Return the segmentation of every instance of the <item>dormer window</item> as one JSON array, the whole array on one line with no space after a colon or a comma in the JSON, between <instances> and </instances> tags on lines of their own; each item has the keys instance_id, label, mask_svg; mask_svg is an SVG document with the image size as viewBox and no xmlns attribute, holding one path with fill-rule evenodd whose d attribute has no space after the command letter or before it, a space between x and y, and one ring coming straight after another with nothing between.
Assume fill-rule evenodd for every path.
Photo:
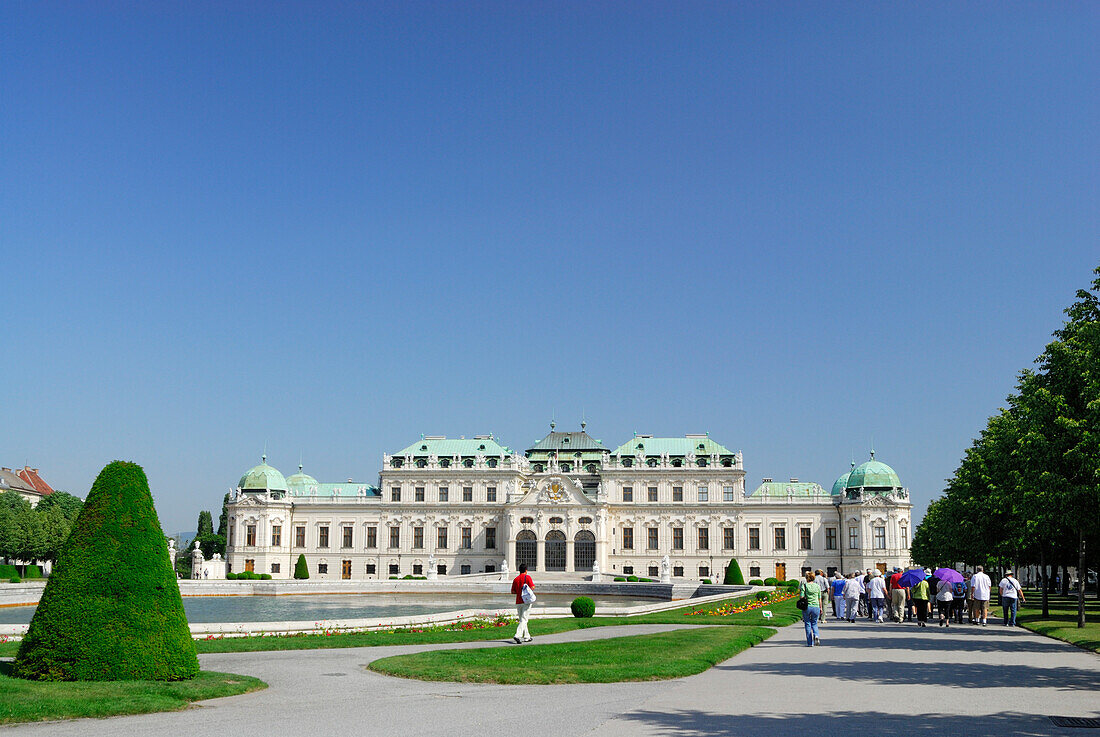
<instances>
[{"instance_id":1,"label":"dormer window","mask_svg":"<svg viewBox=\"0 0 1100 737\"><path fill-rule=\"evenodd\" d=\"M416 462L416 467L419 468L425 468L427 464L426 460L424 459L418 459Z\"/></svg>"},{"instance_id":2,"label":"dormer window","mask_svg":"<svg viewBox=\"0 0 1100 737\"><path fill-rule=\"evenodd\" d=\"M696 462L698 467L705 467L709 464L706 458L698 458Z\"/></svg>"},{"instance_id":3,"label":"dormer window","mask_svg":"<svg viewBox=\"0 0 1100 737\"><path fill-rule=\"evenodd\" d=\"M480 444L478 449L484 451L486 448L487 447L483 444Z\"/></svg>"},{"instance_id":4,"label":"dormer window","mask_svg":"<svg viewBox=\"0 0 1100 737\"><path fill-rule=\"evenodd\" d=\"M732 467L732 463L731 459L726 458L722 462L723 467L728 467L726 468Z\"/></svg>"},{"instance_id":5,"label":"dormer window","mask_svg":"<svg viewBox=\"0 0 1100 737\"><path fill-rule=\"evenodd\" d=\"M590 473L596 473L596 465L592 463L591 463L586 466L586 470Z\"/></svg>"},{"instance_id":6,"label":"dormer window","mask_svg":"<svg viewBox=\"0 0 1100 737\"><path fill-rule=\"evenodd\" d=\"M422 445L420 449L422 451L427 451L428 449L427 445L425 444L426 445Z\"/></svg>"},{"instance_id":7,"label":"dormer window","mask_svg":"<svg viewBox=\"0 0 1100 737\"><path fill-rule=\"evenodd\" d=\"M622 462L624 467L632 467L633 465L633 459L629 457L625 458L624 458Z\"/></svg>"},{"instance_id":8,"label":"dormer window","mask_svg":"<svg viewBox=\"0 0 1100 737\"><path fill-rule=\"evenodd\" d=\"M647 466L651 468L655 468L658 464L658 460L655 458L651 458L647 459Z\"/></svg>"},{"instance_id":9,"label":"dormer window","mask_svg":"<svg viewBox=\"0 0 1100 737\"><path fill-rule=\"evenodd\" d=\"M561 465L561 469L562 471L567 473L571 471L573 466L569 463L562 463Z\"/></svg>"},{"instance_id":10,"label":"dormer window","mask_svg":"<svg viewBox=\"0 0 1100 737\"><path fill-rule=\"evenodd\" d=\"M449 468L450 466L450 459L442 459L440 462L440 466L443 468Z\"/></svg>"},{"instance_id":11,"label":"dormer window","mask_svg":"<svg viewBox=\"0 0 1100 737\"><path fill-rule=\"evenodd\" d=\"M496 468L498 464L498 462L496 458L492 458L488 459L488 466L491 468Z\"/></svg>"},{"instance_id":12,"label":"dormer window","mask_svg":"<svg viewBox=\"0 0 1100 737\"><path fill-rule=\"evenodd\" d=\"M637 450L644 450L644 445L643 443L639 443L636 447Z\"/></svg>"},{"instance_id":13,"label":"dormer window","mask_svg":"<svg viewBox=\"0 0 1100 737\"><path fill-rule=\"evenodd\" d=\"M671 465L676 468L678 468L682 467L682 459L678 458L676 458L671 461Z\"/></svg>"},{"instance_id":14,"label":"dormer window","mask_svg":"<svg viewBox=\"0 0 1100 737\"><path fill-rule=\"evenodd\" d=\"M703 451L705 450L705 445L701 443L697 446L697 448L698 450Z\"/></svg>"},{"instance_id":15,"label":"dormer window","mask_svg":"<svg viewBox=\"0 0 1100 737\"><path fill-rule=\"evenodd\" d=\"M472 468L474 464L474 460L468 458L463 460L463 466L466 468Z\"/></svg>"},{"instance_id":16,"label":"dormer window","mask_svg":"<svg viewBox=\"0 0 1100 737\"><path fill-rule=\"evenodd\" d=\"M403 464L403 459L391 459L391 466L394 468L401 468Z\"/></svg>"},{"instance_id":17,"label":"dormer window","mask_svg":"<svg viewBox=\"0 0 1100 737\"><path fill-rule=\"evenodd\" d=\"M568 444L569 442L569 437L567 436L562 439L563 444Z\"/></svg>"},{"instance_id":18,"label":"dormer window","mask_svg":"<svg viewBox=\"0 0 1100 737\"><path fill-rule=\"evenodd\" d=\"M533 469L535 473L542 473L544 469L543 465L539 463L535 463L537 464L534 464Z\"/></svg>"}]
</instances>

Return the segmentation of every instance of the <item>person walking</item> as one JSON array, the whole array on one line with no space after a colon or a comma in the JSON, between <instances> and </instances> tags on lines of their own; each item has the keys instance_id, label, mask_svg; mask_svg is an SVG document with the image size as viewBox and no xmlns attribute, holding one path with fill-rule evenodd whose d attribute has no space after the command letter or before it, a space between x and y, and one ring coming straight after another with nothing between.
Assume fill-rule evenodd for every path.
<instances>
[{"instance_id":1,"label":"person walking","mask_svg":"<svg viewBox=\"0 0 1100 737\"><path fill-rule=\"evenodd\" d=\"M992 584L988 575L984 573L984 567L978 565L970 581L970 595L974 603L973 612L974 624L987 625L987 621Z\"/></svg>"},{"instance_id":2,"label":"person walking","mask_svg":"<svg viewBox=\"0 0 1100 737\"><path fill-rule=\"evenodd\" d=\"M927 579L919 582L910 588L910 595L915 608L918 627L926 627L929 605L930 587Z\"/></svg>"},{"instance_id":3,"label":"person walking","mask_svg":"<svg viewBox=\"0 0 1100 737\"><path fill-rule=\"evenodd\" d=\"M822 570L818 568L815 572L814 582L818 585L822 595L822 599L819 623L823 625L826 621L825 603L829 588L828 582Z\"/></svg>"},{"instance_id":4,"label":"person walking","mask_svg":"<svg viewBox=\"0 0 1100 737\"><path fill-rule=\"evenodd\" d=\"M880 571L876 569L873 573L867 585L867 594L871 612L871 617L872 621L880 623L884 621L885 604L886 596L886 586Z\"/></svg>"},{"instance_id":5,"label":"person walking","mask_svg":"<svg viewBox=\"0 0 1100 737\"><path fill-rule=\"evenodd\" d=\"M967 591L968 587L967 578L964 574L963 580L953 584L953 599L952 612L955 624L963 624L963 613L967 600Z\"/></svg>"},{"instance_id":6,"label":"person walking","mask_svg":"<svg viewBox=\"0 0 1100 737\"><path fill-rule=\"evenodd\" d=\"M802 614L808 648L821 644L818 625L821 611L822 595L823 591L816 582L814 571L807 570L804 574L804 581L800 582L799 593L800 598L805 597L806 601L806 606Z\"/></svg>"},{"instance_id":7,"label":"person walking","mask_svg":"<svg viewBox=\"0 0 1100 737\"><path fill-rule=\"evenodd\" d=\"M524 600L524 586L528 586L532 594L534 590L533 579L527 573L527 565L522 563L519 567L519 573L512 582L511 593L515 594L518 619L518 626L513 639L515 643L528 642L532 641L528 628L529 611L533 602Z\"/></svg>"},{"instance_id":8,"label":"person walking","mask_svg":"<svg viewBox=\"0 0 1100 737\"><path fill-rule=\"evenodd\" d=\"M858 613L858 609L860 598L861 585L859 581L857 573L849 573L848 577L842 590L844 602L844 609L846 617L849 623L854 623Z\"/></svg>"},{"instance_id":9,"label":"person walking","mask_svg":"<svg viewBox=\"0 0 1100 737\"><path fill-rule=\"evenodd\" d=\"M1018 580L1013 577L1013 571L1007 570L1003 579L999 583L999 588L1003 612L1004 626L1016 627L1016 617L1019 603L1026 602L1021 585Z\"/></svg>"},{"instance_id":10,"label":"person walking","mask_svg":"<svg viewBox=\"0 0 1100 737\"><path fill-rule=\"evenodd\" d=\"M889 580L890 606L890 612L891 620L897 623L901 623L905 617L905 609L907 594L906 589L900 586L899 582L902 575L902 569L896 566L893 574Z\"/></svg>"},{"instance_id":11,"label":"person walking","mask_svg":"<svg viewBox=\"0 0 1100 737\"><path fill-rule=\"evenodd\" d=\"M950 627L951 611L953 604L953 584L945 579L942 579L937 582L936 589L936 600L938 605L939 615L939 622L941 627Z\"/></svg>"},{"instance_id":12,"label":"person walking","mask_svg":"<svg viewBox=\"0 0 1100 737\"><path fill-rule=\"evenodd\" d=\"M860 603L863 610L869 620L873 619L873 615L868 597L867 586L871 578L871 569L867 569L866 572L861 571L857 577L860 581L861 591Z\"/></svg>"},{"instance_id":13,"label":"person walking","mask_svg":"<svg viewBox=\"0 0 1100 737\"><path fill-rule=\"evenodd\" d=\"M840 620L845 619L845 607L843 590L845 585L845 580L839 572L835 572L831 587L831 597L833 601L834 613L834 617Z\"/></svg>"}]
</instances>

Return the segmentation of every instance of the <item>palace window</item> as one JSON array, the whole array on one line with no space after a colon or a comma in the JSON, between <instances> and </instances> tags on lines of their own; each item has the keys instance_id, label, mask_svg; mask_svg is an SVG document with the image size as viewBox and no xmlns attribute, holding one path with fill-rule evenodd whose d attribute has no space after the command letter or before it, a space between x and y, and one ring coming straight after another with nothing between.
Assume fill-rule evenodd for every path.
<instances>
[{"instance_id":1,"label":"palace window","mask_svg":"<svg viewBox=\"0 0 1100 737\"><path fill-rule=\"evenodd\" d=\"M585 525L592 524L593 518L585 516L578 519L579 524Z\"/></svg>"},{"instance_id":2,"label":"palace window","mask_svg":"<svg viewBox=\"0 0 1100 737\"><path fill-rule=\"evenodd\" d=\"M683 502L683 487L679 486L674 486L672 489L672 498L673 502Z\"/></svg>"},{"instance_id":3,"label":"palace window","mask_svg":"<svg viewBox=\"0 0 1100 737\"><path fill-rule=\"evenodd\" d=\"M306 543L306 526L295 526L295 547L305 547Z\"/></svg>"},{"instance_id":4,"label":"palace window","mask_svg":"<svg viewBox=\"0 0 1100 737\"><path fill-rule=\"evenodd\" d=\"M624 527L622 531L623 533L623 550L634 550L634 542L633 538L634 529L631 527Z\"/></svg>"},{"instance_id":5,"label":"palace window","mask_svg":"<svg viewBox=\"0 0 1100 737\"><path fill-rule=\"evenodd\" d=\"M671 461L671 465L676 468L682 467L683 462L681 458L673 458Z\"/></svg>"},{"instance_id":6,"label":"palace window","mask_svg":"<svg viewBox=\"0 0 1100 737\"><path fill-rule=\"evenodd\" d=\"M803 526L799 528L799 542L801 550L807 550L811 549L811 528Z\"/></svg>"},{"instance_id":7,"label":"palace window","mask_svg":"<svg viewBox=\"0 0 1100 737\"><path fill-rule=\"evenodd\" d=\"M629 468L633 466L633 458L627 457L622 459L622 466Z\"/></svg>"},{"instance_id":8,"label":"palace window","mask_svg":"<svg viewBox=\"0 0 1100 737\"><path fill-rule=\"evenodd\" d=\"M827 527L825 531L825 546L826 550L837 550L837 529L832 527Z\"/></svg>"},{"instance_id":9,"label":"palace window","mask_svg":"<svg viewBox=\"0 0 1100 737\"><path fill-rule=\"evenodd\" d=\"M389 564L388 571L390 575L395 575L399 574L399 564Z\"/></svg>"},{"instance_id":10,"label":"palace window","mask_svg":"<svg viewBox=\"0 0 1100 737\"><path fill-rule=\"evenodd\" d=\"M710 571L708 566L699 566L699 578L706 578L710 576Z\"/></svg>"},{"instance_id":11,"label":"palace window","mask_svg":"<svg viewBox=\"0 0 1100 737\"><path fill-rule=\"evenodd\" d=\"M353 548L353 526L349 525L344 525L342 531L342 548Z\"/></svg>"},{"instance_id":12,"label":"palace window","mask_svg":"<svg viewBox=\"0 0 1100 737\"><path fill-rule=\"evenodd\" d=\"M723 530L723 548L727 550L733 549L735 546L735 529L731 527L725 527Z\"/></svg>"},{"instance_id":13,"label":"palace window","mask_svg":"<svg viewBox=\"0 0 1100 737\"><path fill-rule=\"evenodd\" d=\"M542 473L544 469L544 465L540 464L537 463L533 465L533 472L538 473Z\"/></svg>"},{"instance_id":14,"label":"palace window","mask_svg":"<svg viewBox=\"0 0 1100 737\"><path fill-rule=\"evenodd\" d=\"M328 567L327 563L319 563L317 567L317 571L319 575L327 575L328 571Z\"/></svg>"},{"instance_id":15,"label":"palace window","mask_svg":"<svg viewBox=\"0 0 1100 737\"><path fill-rule=\"evenodd\" d=\"M750 566L749 573L750 577L761 577L761 568L758 566Z\"/></svg>"},{"instance_id":16,"label":"palace window","mask_svg":"<svg viewBox=\"0 0 1100 737\"><path fill-rule=\"evenodd\" d=\"M460 531L461 532L460 547L463 549L472 549L472 527L462 527Z\"/></svg>"},{"instance_id":17,"label":"palace window","mask_svg":"<svg viewBox=\"0 0 1100 737\"><path fill-rule=\"evenodd\" d=\"M366 563L365 567L365 571L367 575L376 575L376 564L372 563Z\"/></svg>"},{"instance_id":18,"label":"palace window","mask_svg":"<svg viewBox=\"0 0 1100 737\"><path fill-rule=\"evenodd\" d=\"M231 518L230 520L229 529L228 546L232 548L234 544L235 532L235 520Z\"/></svg>"},{"instance_id":19,"label":"palace window","mask_svg":"<svg viewBox=\"0 0 1100 737\"><path fill-rule=\"evenodd\" d=\"M277 574L281 572L281 563L271 563L271 574Z\"/></svg>"},{"instance_id":20,"label":"palace window","mask_svg":"<svg viewBox=\"0 0 1100 737\"><path fill-rule=\"evenodd\" d=\"M906 550L909 546L908 537L908 528L904 525L900 527L900 531L901 547Z\"/></svg>"},{"instance_id":21,"label":"palace window","mask_svg":"<svg viewBox=\"0 0 1100 737\"><path fill-rule=\"evenodd\" d=\"M423 571L423 564L413 564L412 569L412 575L422 575Z\"/></svg>"},{"instance_id":22,"label":"palace window","mask_svg":"<svg viewBox=\"0 0 1100 737\"><path fill-rule=\"evenodd\" d=\"M568 473L572 471L572 467L570 463L566 462L560 464L561 472Z\"/></svg>"},{"instance_id":23,"label":"palace window","mask_svg":"<svg viewBox=\"0 0 1100 737\"><path fill-rule=\"evenodd\" d=\"M400 548L400 526L392 526L389 529L390 535L389 548Z\"/></svg>"},{"instance_id":24,"label":"palace window","mask_svg":"<svg viewBox=\"0 0 1100 737\"><path fill-rule=\"evenodd\" d=\"M318 530L319 536L318 547L323 548L329 548L329 528L326 524L325 526L320 526Z\"/></svg>"},{"instance_id":25,"label":"palace window","mask_svg":"<svg viewBox=\"0 0 1100 737\"><path fill-rule=\"evenodd\" d=\"M415 526L413 529L413 540L412 547L415 549L422 549L424 546L424 526Z\"/></svg>"},{"instance_id":26,"label":"palace window","mask_svg":"<svg viewBox=\"0 0 1100 737\"><path fill-rule=\"evenodd\" d=\"M396 502L401 502L401 487L391 487L391 501Z\"/></svg>"},{"instance_id":27,"label":"palace window","mask_svg":"<svg viewBox=\"0 0 1100 737\"><path fill-rule=\"evenodd\" d=\"M631 486L624 486L622 490L623 502L633 502L633 490Z\"/></svg>"},{"instance_id":28,"label":"palace window","mask_svg":"<svg viewBox=\"0 0 1100 737\"><path fill-rule=\"evenodd\" d=\"M246 546L256 546L256 525L246 525Z\"/></svg>"},{"instance_id":29,"label":"palace window","mask_svg":"<svg viewBox=\"0 0 1100 737\"><path fill-rule=\"evenodd\" d=\"M447 568L446 564L437 564L437 575L447 575Z\"/></svg>"},{"instance_id":30,"label":"palace window","mask_svg":"<svg viewBox=\"0 0 1100 737\"><path fill-rule=\"evenodd\" d=\"M853 525L849 527L849 549L858 549L859 545L859 540L858 527Z\"/></svg>"},{"instance_id":31,"label":"palace window","mask_svg":"<svg viewBox=\"0 0 1100 737\"><path fill-rule=\"evenodd\" d=\"M473 487L463 487L462 494L462 498L463 502L473 502Z\"/></svg>"},{"instance_id":32,"label":"palace window","mask_svg":"<svg viewBox=\"0 0 1100 737\"><path fill-rule=\"evenodd\" d=\"M735 501L734 490L734 486L723 486L723 501L727 502L731 502Z\"/></svg>"},{"instance_id":33,"label":"palace window","mask_svg":"<svg viewBox=\"0 0 1100 737\"><path fill-rule=\"evenodd\" d=\"M448 527L437 528L437 549L447 549L448 545Z\"/></svg>"},{"instance_id":34,"label":"palace window","mask_svg":"<svg viewBox=\"0 0 1100 737\"><path fill-rule=\"evenodd\" d=\"M460 575L469 575L472 571L471 566L468 564L463 564L460 568Z\"/></svg>"},{"instance_id":35,"label":"palace window","mask_svg":"<svg viewBox=\"0 0 1100 737\"><path fill-rule=\"evenodd\" d=\"M466 468L471 468L475 465L473 459L468 458L463 460L463 466Z\"/></svg>"},{"instance_id":36,"label":"palace window","mask_svg":"<svg viewBox=\"0 0 1100 737\"><path fill-rule=\"evenodd\" d=\"M366 531L367 533L366 548L377 548L377 526L368 526Z\"/></svg>"},{"instance_id":37,"label":"palace window","mask_svg":"<svg viewBox=\"0 0 1100 737\"><path fill-rule=\"evenodd\" d=\"M673 576L678 577L683 577L684 573L684 567L679 565L673 567Z\"/></svg>"},{"instance_id":38,"label":"palace window","mask_svg":"<svg viewBox=\"0 0 1100 737\"><path fill-rule=\"evenodd\" d=\"M417 459L415 462L416 467L422 469L426 467L427 463L425 459Z\"/></svg>"},{"instance_id":39,"label":"palace window","mask_svg":"<svg viewBox=\"0 0 1100 737\"><path fill-rule=\"evenodd\" d=\"M708 459L706 458L698 458L696 462L697 466L700 467L706 467L708 464Z\"/></svg>"},{"instance_id":40,"label":"palace window","mask_svg":"<svg viewBox=\"0 0 1100 737\"><path fill-rule=\"evenodd\" d=\"M881 550L886 548L886 530L885 526L875 526L873 529L874 548Z\"/></svg>"},{"instance_id":41,"label":"palace window","mask_svg":"<svg viewBox=\"0 0 1100 737\"><path fill-rule=\"evenodd\" d=\"M760 527L748 527L748 549L753 550L759 550L761 546L760 533Z\"/></svg>"},{"instance_id":42,"label":"palace window","mask_svg":"<svg viewBox=\"0 0 1100 737\"><path fill-rule=\"evenodd\" d=\"M483 572L490 573L497 571L494 564L486 564Z\"/></svg>"},{"instance_id":43,"label":"palace window","mask_svg":"<svg viewBox=\"0 0 1100 737\"><path fill-rule=\"evenodd\" d=\"M486 492L486 502L497 502L497 492L496 487L487 487Z\"/></svg>"},{"instance_id":44,"label":"palace window","mask_svg":"<svg viewBox=\"0 0 1100 737\"><path fill-rule=\"evenodd\" d=\"M414 501L421 502L425 501L425 487L415 487L414 494Z\"/></svg>"},{"instance_id":45,"label":"palace window","mask_svg":"<svg viewBox=\"0 0 1100 737\"><path fill-rule=\"evenodd\" d=\"M654 527L647 528L647 549L652 550L656 550L658 547L658 528Z\"/></svg>"},{"instance_id":46,"label":"palace window","mask_svg":"<svg viewBox=\"0 0 1100 737\"><path fill-rule=\"evenodd\" d=\"M489 458L487 462L488 467L491 468L496 468L498 465L498 460L495 458Z\"/></svg>"},{"instance_id":47,"label":"palace window","mask_svg":"<svg viewBox=\"0 0 1100 737\"><path fill-rule=\"evenodd\" d=\"M521 524L529 525L534 523L534 518L527 516L520 519Z\"/></svg>"},{"instance_id":48,"label":"palace window","mask_svg":"<svg viewBox=\"0 0 1100 737\"><path fill-rule=\"evenodd\" d=\"M440 487L438 491L438 502L448 502L449 491L448 487Z\"/></svg>"},{"instance_id":49,"label":"palace window","mask_svg":"<svg viewBox=\"0 0 1100 737\"><path fill-rule=\"evenodd\" d=\"M281 525L272 525L271 532L271 547L281 547Z\"/></svg>"},{"instance_id":50,"label":"palace window","mask_svg":"<svg viewBox=\"0 0 1100 737\"><path fill-rule=\"evenodd\" d=\"M394 468L401 468L403 465L403 460L399 458L391 459L391 466Z\"/></svg>"},{"instance_id":51,"label":"palace window","mask_svg":"<svg viewBox=\"0 0 1100 737\"><path fill-rule=\"evenodd\" d=\"M697 498L699 502L705 502L709 501L709 490L707 486L699 486L697 490L698 496Z\"/></svg>"},{"instance_id":52,"label":"palace window","mask_svg":"<svg viewBox=\"0 0 1100 737\"><path fill-rule=\"evenodd\" d=\"M774 550L786 550L786 544L785 527L776 527L773 532L774 536Z\"/></svg>"},{"instance_id":53,"label":"palace window","mask_svg":"<svg viewBox=\"0 0 1100 737\"><path fill-rule=\"evenodd\" d=\"M623 573L626 575L633 575L634 571L633 566L624 566L623 569Z\"/></svg>"},{"instance_id":54,"label":"palace window","mask_svg":"<svg viewBox=\"0 0 1100 737\"><path fill-rule=\"evenodd\" d=\"M451 463L450 459L445 458L440 460L440 466L443 468L449 468L451 464Z\"/></svg>"},{"instance_id":55,"label":"palace window","mask_svg":"<svg viewBox=\"0 0 1100 737\"><path fill-rule=\"evenodd\" d=\"M674 527L672 530L672 549L677 550L684 550L684 529L681 527Z\"/></svg>"},{"instance_id":56,"label":"palace window","mask_svg":"<svg viewBox=\"0 0 1100 737\"><path fill-rule=\"evenodd\" d=\"M485 531L485 549L496 549L496 527L488 527Z\"/></svg>"},{"instance_id":57,"label":"palace window","mask_svg":"<svg viewBox=\"0 0 1100 737\"><path fill-rule=\"evenodd\" d=\"M658 459L650 457L652 458L647 459L647 466L651 468L657 467L658 463Z\"/></svg>"},{"instance_id":58,"label":"palace window","mask_svg":"<svg viewBox=\"0 0 1100 737\"><path fill-rule=\"evenodd\" d=\"M549 517L549 523L553 525L561 525L564 521L562 517Z\"/></svg>"},{"instance_id":59,"label":"palace window","mask_svg":"<svg viewBox=\"0 0 1100 737\"><path fill-rule=\"evenodd\" d=\"M647 498L649 502L658 502L658 487L648 487L647 492Z\"/></svg>"},{"instance_id":60,"label":"palace window","mask_svg":"<svg viewBox=\"0 0 1100 737\"><path fill-rule=\"evenodd\" d=\"M346 580L351 578L352 568L352 560L341 560L341 578Z\"/></svg>"},{"instance_id":61,"label":"palace window","mask_svg":"<svg viewBox=\"0 0 1100 737\"><path fill-rule=\"evenodd\" d=\"M592 463L589 463L585 468L587 472L592 474L596 473L597 469L596 465Z\"/></svg>"},{"instance_id":62,"label":"palace window","mask_svg":"<svg viewBox=\"0 0 1100 737\"><path fill-rule=\"evenodd\" d=\"M653 577L659 576L658 566L648 566L648 575Z\"/></svg>"},{"instance_id":63,"label":"palace window","mask_svg":"<svg viewBox=\"0 0 1100 737\"><path fill-rule=\"evenodd\" d=\"M700 527L698 530L698 541L697 550L709 550L709 529L705 527Z\"/></svg>"}]
</instances>

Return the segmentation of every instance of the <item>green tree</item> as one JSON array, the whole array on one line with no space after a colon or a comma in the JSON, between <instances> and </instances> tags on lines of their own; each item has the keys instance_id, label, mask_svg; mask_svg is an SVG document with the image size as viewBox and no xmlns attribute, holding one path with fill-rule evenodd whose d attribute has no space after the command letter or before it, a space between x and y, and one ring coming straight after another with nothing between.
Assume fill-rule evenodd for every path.
<instances>
[{"instance_id":1,"label":"green tree","mask_svg":"<svg viewBox=\"0 0 1100 737\"><path fill-rule=\"evenodd\" d=\"M13 674L19 677L40 680L178 680L194 678L199 668L180 594L144 471L137 464L115 461L106 466L97 478L62 550L14 662Z\"/></svg>"},{"instance_id":2,"label":"green tree","mask_svg":"<svg viewBox=\"0 0 1100 737\"><path fill-rule=\"evenodd\" d=\"M44 559L48 552L48 545L45 529L40 516L29 506L16 512L14 517L17 537L17 545L14 557L29 563Z\"/></svg>"},{"instance_id":3,"label":"green tree","mask_svg":"<svg viewBox=\"0 0 1100 737\"><path fill-rule=\"evenodd\" d=\"M69 535L71 527L70 521L66 517L60 506L49 506L46 510L36 509L36 513L41 523L43 540L43 548L40 558L53 562L57 561L61 549Z\"/></svg>"},{"instance_id":4,"label":"green tree","mask_svg":"<svg viewBox=\"0 0 1100 737\"><path fill-rule=\"evenodd\" d=\"M62 491L54 491L53 493L45 496L39 501L35 509L41 513L53 508L59 508L63 514L70 523L75 520L83 504L82 500L72 494Z\"/></svg>"},{"instance_id":5,"label":"green tree","mask_svg":"<svg viewBox=\"0 0 1100 737\"><path fill-rule=\"evenodd\" d=\"M16 513L12 509L0 503L0 559L8 559L15 558L17 554L19 534L15 522Z\"/></svg>"},{"instance_id":6,"label":"green tree","mask_svg":"<svg viewBox=\"0 0 1100 737\"><path fill-rule=\"evenodd\" d=\"M210 536L214 535L212 516L210 512L206 510L201 510L198 516L197 523L197 537Z\"/></svg>"},{"instance_id":7,"label":"green tree","mask_svg":"<svg viewBox=\"0 0 1100 737\"><path fill-rule=\"evenodd\" d=\"M0 507L15 512L24 509L30 509L32 505L20 494L13 490L0 492Z\"/></svg>"},{"instance_id":8,"label":"green tree","mask_svg":"<svg viewBox=\"0 0 1100 737\"><path fill-rule=\"evenodd\" d=\"M296 579L309 579L309 574L307 564L304 554L300 554L295 566L293 577Z\"/></svg>"},{"instance_id":9,"label":"green tree","mask_svg":"<svg viewBox=\"0 0 1100 737\"><path fill-rule=\"evenodd\" d=\"M228 513L229 495L227 492L223 497L223 501L216 534L222 537L224 540L228 533ZM224 545L223 543L223 550L217 551L224 555L225 554Z\"/></svg>"}]
</instances>

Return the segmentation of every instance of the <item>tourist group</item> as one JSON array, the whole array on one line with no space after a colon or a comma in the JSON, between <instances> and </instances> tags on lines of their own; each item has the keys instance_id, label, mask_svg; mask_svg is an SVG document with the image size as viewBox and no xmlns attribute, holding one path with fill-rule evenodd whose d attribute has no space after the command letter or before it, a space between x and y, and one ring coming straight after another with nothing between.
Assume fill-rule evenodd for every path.
<instances>
[{"instance_id":1,"label":"tourist group","mask_svg":"<svg viewBox=\"0 0 1100 737\"><path fill-rule=\"evenodd\" d=\"M831 602L832 615L836 620L854 623L858 617L881 623L888 618L897 624L916 620L918 627L926 627L930 614L938 610L940 627L949 627L952 622L961 624L965 616L969 624L987 626L992 582L980 565L974 572L943 568L934 571L918 568L905 571L896 567L888 577L876 569L849 573L845 579L837 572L831 581L819 570L806 572L804 581L800 582L798 606L803 612L807 646L821 645L819 624L826 620L824 605L826 598ZM1007 571L998 586L1003 612L1003 626L1016 626L1017 605L1025 600L1022 587L1011 571Z\"/></svg>"}]
</instances>

